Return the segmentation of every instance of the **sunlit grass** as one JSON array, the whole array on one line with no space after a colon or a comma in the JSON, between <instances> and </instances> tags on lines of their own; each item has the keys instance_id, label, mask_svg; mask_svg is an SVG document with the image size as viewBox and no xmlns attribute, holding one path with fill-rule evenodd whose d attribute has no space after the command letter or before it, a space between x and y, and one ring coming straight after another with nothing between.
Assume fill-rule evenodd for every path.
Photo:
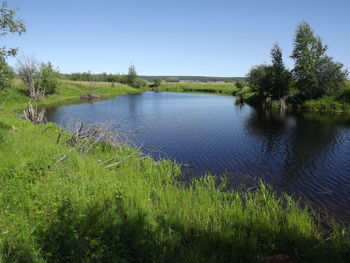
<instances>
[{"instance_id":1,"label":"sunlit grass","mask_svg":"<svg viewBox=\"0 0 350 263\"><path fill-rule=\"evenodd\" d=\"M57 143L60 127L52 123L37 126L19 119L17 114L29 100L19 88L0 93L0 204L0 262L231 262L265 262L266 256L282 253L302 262L345 262L350 256L350 245L348 235L342 228L334 225L330 231L323 231L306 208L302 209L288 196L277 196L270 187L261 182L255 189L248 191L231 190L211 176L205 176L184 187L177 179L181 177L180 166L168 160L156 161L139 153L134 149L126 146L118 150L104 144L97 144L86 155L74 150L64 161L57 161L74 147L64 144L70 135L65 133ZM84 83L66 83L60 87L58 94L39 103L45 104L79 97L80 92L85 92L88 86ZM123 94L136 91L125 86L110 87L103 83L96 93L106 95ZM105 168L110 161L121 163L111 168Z\"/></svg>"}]
</instances>

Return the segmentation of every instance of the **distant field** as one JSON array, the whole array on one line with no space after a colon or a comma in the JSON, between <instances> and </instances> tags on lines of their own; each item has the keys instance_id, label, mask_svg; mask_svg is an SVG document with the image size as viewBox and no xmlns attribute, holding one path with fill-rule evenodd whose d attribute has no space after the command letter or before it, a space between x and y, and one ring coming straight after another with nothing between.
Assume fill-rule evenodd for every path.
<instances>
[{"instance_id":1,"label":"distant field","mask_svg":"<svg viewBox=\"0 0 350 263\"><path fill-rule=\"evenodd\" d=\"M159 91L163 91L184 92L199 92L220 93L229 95L233 95L236 94L238 90L234 84L232 83L169 83L163 82L158 88Z\"/></svg>"},{"instance_id":2,"label":"distant field","mask_svg":"<svg viewBox=\"0 0 350 263\"><path fill-rule=\"evenodd\" d=\"M220 82L231 81L233 82L239 80L243 80L246 78L242 77L219 77L199 76L139 76L143 79L148 80L146 81L151 81L155 78L159 78L163 80L170 79L176 79L182 81L189 81L208 82L215 82L222 81Z\"/></svg>"}]
</instances>

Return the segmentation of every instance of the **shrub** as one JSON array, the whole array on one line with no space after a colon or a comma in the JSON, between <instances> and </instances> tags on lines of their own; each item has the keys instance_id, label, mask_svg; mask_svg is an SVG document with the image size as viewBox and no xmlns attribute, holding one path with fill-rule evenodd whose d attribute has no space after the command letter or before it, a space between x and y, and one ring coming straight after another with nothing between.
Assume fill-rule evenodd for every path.
<instances>
[{"instance_id":1,"label":"shrub","mask_svg":"<svg viewBox=\"0 0 350 263\"><path fill-rule=\"evenodd\" d=\"M154 77L152 87L157 87L161 85L162 81L159 77L155 78Z\"/></svg>"},{"instance_id":2,"label":"shrub","mask_svg":"<svg viewBox=\"0 0 350 263\"><path fill-rule=\"evenodd\" d=\"M1 55L0 56L0 90L2 90L11 86L14 78L14 74L12 70L8 65L6 62L5 58Z\"/></svg>"},{"instance_id":3,"label":"shrub","mask_svg":"<svg viewBox=\"0 0 350 263\"><path fill-rule=\"evenodd\" d=\"M131 84L132 87L138 89L145 88L147 86L147 82L144 80L140 78L136 78Z\"/></svg>"},{"instance_id":4,"label":"shrub","mask_svg":"<svg viewBox=\"0 0 350 263\"><path fill-rule=\"evenodd\" d=\"M43 63L41 64L38 75L39 80L41 89L44 90L45 95L46 94L54 94L59 84L59 70L54 68L51 62L46 63L48 64Z\"/></svg>"},{"instance_id":5,"label":"shrub","mask_svg":"<svg viewBox=\"0 0 350 263\"><path fill-rule=\"evenodd\" d=\"M241 90L246 84L244 81L239 80L235 82L235 87L236 85L237 89Z\"/></svg>"}]
</instances>

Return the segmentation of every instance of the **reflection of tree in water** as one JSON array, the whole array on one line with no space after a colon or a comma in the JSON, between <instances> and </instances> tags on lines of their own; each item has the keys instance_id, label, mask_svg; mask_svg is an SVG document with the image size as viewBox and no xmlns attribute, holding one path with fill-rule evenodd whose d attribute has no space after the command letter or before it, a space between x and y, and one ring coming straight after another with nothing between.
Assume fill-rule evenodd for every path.
<instances>
[{"instance_id":1,"label":"reflection of tree in water","mask_svg":"<svg viewBox=\"0 0 350 263\"><path fill-rule=\"evenodd\" d=\"M337 142L337 130L336 126L325 125L318 121L311 121L301 116L295 116L291 115L283 116L279 112L275 112L260 110L256 110L245 120L245 125L249 134L256 136L262 143L262 154L264 159L264 163L268 163L271 165L277 165L274 161L277 152L280 156L276 156L283 159L282 171L283 181L292 183L305 173L313 173L316 167L314 162L327 155L335 146Z\"/></svg>"},{"instance_id":2,"label":"reflection of tree in water","mask_svg":"<svg viewBox=\"0 0 350 263\"><path fill-rule=\"evenodd\" d=\"M316 166L316 162L325 158L336 146L338 136L339 136L337 127L332 125L325 125L318 121L311 121L301 116L295 119L295 124L293 125L288 147L288 151L286 156L284 168L284 181L289 182L293 182L306 173L313 174L317 168Z\"/></svg>"},{"instance_id":3,"label":"reflection of tree in water","mask_svg":"<svg viewBox=\"0 0 350 263\"><path fill-rule=\"evenodd\" d=\"M286 120L276 112L260 110L254 110L248 117L245 121L245 125L249 134L251 135L258 136L258 139L262 141L262 144L267 147L264 147L265 152L264 153L267 158L274 152L276 151L282 142L280 141L281 135L285 133L287 126Z\"/></svg>"}]
</instances>

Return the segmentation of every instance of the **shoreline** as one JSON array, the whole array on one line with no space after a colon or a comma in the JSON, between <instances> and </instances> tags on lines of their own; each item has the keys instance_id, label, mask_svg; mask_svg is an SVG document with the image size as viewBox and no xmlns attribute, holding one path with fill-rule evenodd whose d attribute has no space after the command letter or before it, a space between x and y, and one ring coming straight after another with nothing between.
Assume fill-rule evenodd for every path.
<instances>
[{"instance_id":1,"label":"shoreline","mask_svg":"<svg viewBox=\"0 0 350 263\"><path fill-rule=\"evenodd\" d=\"M0 168L1 206L0 225L3 230L0 249L4 261L28 260L35 261L82 261L92 257L99 261L110 261L117 258L133 261L145 260L154 261L183 261L190 258L200 261L235 261L264 262L268 256L282 253L300 261L316 262L329 259L340 262L350 256L350 244L348 234L335 226L325 232L306 210L299 207L297 202L285 195L278 197L270 187L261 182L256 191L223 191L224 185L217 186L215 177L208 176L194 181L186 189L175 179L181 175L178 165L168 160L154 161L148 156L143 156L133 148L126 146L116 149L105 143L92 144L89 152L81 152L73 145L67 143L72 135L61 131L58 125L51 123L36 125L16 118L16 112L24 108L28 100L22 92L15 90L0 98ZM60 90L60 95L46 99L36 105L47 105L55 101L62 101L73 96L73 92ZM139 91L124 87L117 95ZM76 95L85 88L74 87ZM104 90L111 87L101 87L101 93L108 93Z\"/></svg>"}]
</instances>

